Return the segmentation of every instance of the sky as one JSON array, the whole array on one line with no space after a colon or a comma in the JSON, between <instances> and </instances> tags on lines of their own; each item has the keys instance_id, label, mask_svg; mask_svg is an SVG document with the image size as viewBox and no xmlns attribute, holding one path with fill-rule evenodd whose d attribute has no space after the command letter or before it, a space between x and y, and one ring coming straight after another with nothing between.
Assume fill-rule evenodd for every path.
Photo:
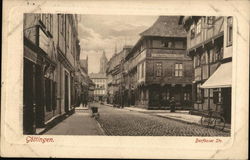
<instances>
[{"instance_id":1,"label":"sky","mask_svg":"<svg viewBox=\"0 0 250 160\"><path fill-rule=\"evenodd\" d=\"M79 37L80 41L81 50L80 59L85 59L88 55L88 65L89 73L95 73L99 72L100 64L99 60L104 50L109 61L110 57L111 58L115 51L115 48L117 48L117 52L121 51L124 45L134 45L140 37L139 34L150 27L156 20L159 16L134 16L128 15L130 16L122 15L81 15L78 26Z\"/></svg>"}]
</instances>

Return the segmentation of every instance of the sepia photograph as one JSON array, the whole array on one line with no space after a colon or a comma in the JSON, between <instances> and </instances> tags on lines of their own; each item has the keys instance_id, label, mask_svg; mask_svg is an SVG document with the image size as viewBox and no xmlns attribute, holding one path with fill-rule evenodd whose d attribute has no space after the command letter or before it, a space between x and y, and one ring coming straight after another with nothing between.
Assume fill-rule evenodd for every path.
<instances>
[{"instance_id":1,"label":"sepia photograph","mask_svg":"<svg viewBox=\"0 0 250 160\"><path fill-rule=\"evenodd\" d=\"M111 15L44 14L24 13L24 31L23 114L23 134L69 135L101 135L124 136L230 136L231 122L231 105L233 17L229 16L173 16L163 15L155 16Z\"/></svg>"},{"instance_id":2,"label":"sepia photograph","mask_svg":"<svg viewBox=\"0 0 250 160\"><path fill-rule=\"evenodd\" d=\"M55 0L48 1L44 0L4 0L3 11L1 102L1 132L0 157L67 158L161 159L246 159L248 154L249 106L249 46L250 28L249 1L224 0L220 1L209 1L135 0L105 0L101 1L93 0Z\"/></svg>"}]
</instances>

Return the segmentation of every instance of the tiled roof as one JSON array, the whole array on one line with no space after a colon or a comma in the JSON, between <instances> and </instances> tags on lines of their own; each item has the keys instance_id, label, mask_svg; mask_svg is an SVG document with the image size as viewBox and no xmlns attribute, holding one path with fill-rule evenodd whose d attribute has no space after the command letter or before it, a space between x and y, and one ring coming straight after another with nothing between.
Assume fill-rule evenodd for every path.
<instances>
[{"instance_id":1,"label":"tiled roof","mask_svg":"<svg viewBox=\"0 0 250 160\"><path fill-rule=\"evenodd\" d=\"M101 73L90 73L89 76L91 79L98 78L106 78L106 75Z\"/></svg>"},{"instance_id":2,"label":"tiled roof","mask_svg":"<svg viewBox=\"0 0 250 160\"><path fill-rule=\"evenodd\" d=\"M159 17L153 25L149 28L140 34L142 36L152 36L169 37L186 37L186 32L182 25L179 25L179 16L159 16Z\"/></svg>"}]
</instances>

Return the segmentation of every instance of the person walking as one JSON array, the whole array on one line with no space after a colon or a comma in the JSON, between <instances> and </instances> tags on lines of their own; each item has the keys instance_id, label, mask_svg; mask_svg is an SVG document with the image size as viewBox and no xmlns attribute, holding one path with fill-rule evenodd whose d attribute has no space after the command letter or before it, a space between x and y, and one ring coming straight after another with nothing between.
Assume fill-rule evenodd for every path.
<instances>
[{"instance_id":1,"label":"person walking","mask_svg":"<svg viewBox=\"0 0 250 160\"><path fill-rule=\"evenodd\" d=\"M170 112L175 112L175 104L176 106L175 98L173 96L170 101Z\"/></svg>"}]
</instances>

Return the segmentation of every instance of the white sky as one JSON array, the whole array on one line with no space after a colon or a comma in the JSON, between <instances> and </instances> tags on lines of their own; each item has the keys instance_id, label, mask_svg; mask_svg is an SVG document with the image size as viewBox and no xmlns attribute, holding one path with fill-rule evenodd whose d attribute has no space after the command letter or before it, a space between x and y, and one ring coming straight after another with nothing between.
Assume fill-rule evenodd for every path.
<instances>
[{"instance_id":1,"label":"white sky","mask_svg":"<svg viewBox=\"0 0 250 160\"><path fill-rule=\"evenodd\" d=\"M113 55L115 50L115 46L117 46L117 51L120 51L124 45L134 45L139 38L139 34L145 30L153 24L159 16L136 16L114 15L81 15L80 21L78 25L80 43L81 47L81 52L80 59L84 58L85 59L88 54L89 68L89 73L93 72L95 73L99 72L99 60L104 50L108 59Z\"/></svg>"}]
</instances>

